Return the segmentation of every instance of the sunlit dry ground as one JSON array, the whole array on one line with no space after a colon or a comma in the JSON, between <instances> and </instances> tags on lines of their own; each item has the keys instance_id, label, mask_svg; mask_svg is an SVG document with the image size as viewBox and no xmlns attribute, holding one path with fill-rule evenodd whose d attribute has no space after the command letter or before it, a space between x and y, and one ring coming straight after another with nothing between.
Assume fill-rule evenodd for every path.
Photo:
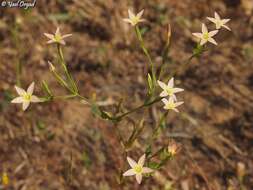
<instances>
[{"instance_id":1,"label":"sunlit dry ground","mask_svg":"<svg viewBox=\"0 0 253 190\"><path fill-rule=\"evenodd\" d=\"M243 184L247 190L253 189L253 60L253 4L251 0L192 0L176 1L170 0L128 1L99 0L89 1L44 1L40 0L34 9L27 11L12 9L0 9L0 46L0 91L1 104L0 127L0 171L6 171L10 177L10 186L5 189L50 190L87 189L91 190L128 189L163 189L170 190L170 183L177 190L207 189L212 190L226 190L232 187L238 190L237 164L243 163L246 172ZM200 31L201 22L206 22L206 16L213 16L214 11L227 18L231 18L229 25L233 32L223 31L216 38L219 43L218 47L210 46L208 51L200 59L195 59L185 71L177 76L177 84L186 90L180 97L185 101L180 114L169 114L165 131L154 148L165 145L171 137L184 146L179 156L153 177L144 180L140 187L132 178L127 178L120 187L117 182L117 172L119 168L127 169L128 165L115 135L115 128L109 123L93 117L89 108L77 100L61 101L31 106L27 112L22 112L20 107L8 103L15 96L14 85L16 81L16 63L20 61L23 66L21 82L25 88L32 81L36 82L36 93L42 96L40 82L45 79L56 94L65 93L55 82L48 69L47 60L53 61L56 56L55 48L46 44L44 32L53 33L58 25L66 33L73 33L73 37L67 40L67 45L64 50L68 65L78 84L81 94L90 97L95 92L99 101L106 105L113 104L123 98L126 108L134 107L142 102L145 95L147 65L131 27L122 22L122 18L126 17L128 7L133 7L137 11L145 8L144 17L149 21L142 25L146 42L157 65L161 64L161 53L165 40L166 24L170 23L172 27L172 45L170 53L171 60L166 70L167 74L189 57L195 45L191 33ZM159 104L152 109L134 114L129 119L138 120L145 114L148 118L144 132L129 154L136 159L144 152L143 145L163 104ZM120 126L125 135L131 128L129 122L122 122Z\"/></svg>"}]
</instances>

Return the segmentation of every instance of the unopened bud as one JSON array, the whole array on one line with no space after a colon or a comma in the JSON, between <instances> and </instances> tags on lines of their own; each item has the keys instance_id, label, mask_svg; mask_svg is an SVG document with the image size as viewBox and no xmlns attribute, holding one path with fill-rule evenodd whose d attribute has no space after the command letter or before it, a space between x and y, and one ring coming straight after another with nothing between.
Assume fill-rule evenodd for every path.
<instances>
[{"instance_id":1,"label":"unopened bud","mask_svg":"<svg viewBox=\"0 0 253 190\"><path fill-rule=\"evenodd\" d=\"M168 146L168 150L167 148L169 154L172 156L174 156L180 151L180 147L176 142L172 141Z\"/></svg>"},{"instance_id":2,"label":"unopened bud","mask_svg":"<svg viewBox=\"0 0 253 190\"><path fill-rule=\"evenodd\" d=\"M48 62L50 70L50 71L54 72L52 71L55 71L55 68L53 64L49 61Z\"/></svg>"},{"instance_id":3,"label":"unopened bud","mask_svg":"<svg viewBox=\"0 0 253 190\"><path fill-rule=\"evenodd\" d=\"M9 184L9 178L7 174L7 173L4 172L2 175L2 184L6 186L7 185Z\"/></svg>"},{"instance_id":4,"label":"unopened bud","mask_svg":"<svg viewBox=\"0 0 253 190\"><path fill-rule=\"evenodd\" d=\"M238 162L237 165L237 177L241 180L244 178L245 174L245 164L241 162Z\"/></svg>"},{"instance_id":5,"label":"unopened bud","mask_svg":"<svg viewBox=\"0 0 253 190\"><path fill-rule=\"evenodd\" d=\"M168 24L167 33L167 41L170 42L171 34L171 28L170 24Z\"/></svg>"}]
</instances>

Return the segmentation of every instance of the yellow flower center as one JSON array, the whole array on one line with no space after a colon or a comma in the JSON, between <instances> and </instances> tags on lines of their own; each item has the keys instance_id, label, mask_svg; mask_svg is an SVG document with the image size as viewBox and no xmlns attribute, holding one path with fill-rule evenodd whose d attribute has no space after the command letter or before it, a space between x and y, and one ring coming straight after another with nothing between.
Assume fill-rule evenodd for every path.
<instances>
[{"instance_id":1,"label":"yellow flower center","mask_svg":"<svg viewBox=\"0 0 253 190\"><path fill-rule=\"evenodd\" d=\"M134 167L134 171L139 174L142 173L142 169L143 171L142 166L138 165L137 165Z\"/></svg>"},{"instance_id":2,"label":"yellow flower center","mask_svg":"<svg viewBox=\"0 0 253 190\"><path fill-rule=\"evenodd\" d=\"M219 19L216 24L218 29L219 28L222 26L222 23Z\"/></svg>"},{"instance_id":3,"label":"yellow flower center","mask_svg":"<svg viewBox=\"0 0 253 190\"><path fill-rule=\"evenodd\" d=\"M173 103L168 103L166 106L167 109L173 109L177 106L174 105L176 104L172 102Z\"/></svg>"},{"instance_id":4,"label":"yellow flower center","mask_svg":"<svg viewBox=\"0 0 253 190\"><path fill-rule=\"evenodd\" d=\"M167 92L169 96L173 95L174 91L173 88L167 88L166 91Z\"/></svg>"},{"instance_id":5,"label":"yellow flower center","mask_svg":"<svg viewBox=\"0 0 253 190\"><path fill-rule=\"evenodd\" d=\"M26 94L23 95L24 100L29 101L30 101L32 96L31 95L26 93Z\"/></svg>"},{"instance_id":6,"label":"yellow flower center","mask_svg":"<svg viewBox=\"0 0 253 190\"><path fill-rule=\"evenodd\" d=\"M209 39L209 33L204 33L203 36L204 39L207 40Z\"/></svg>"},{"instance_id":7,"label":"yellow flower center","mask_svg":"<svg viewBox=\"0 0 253 190\"><path fill-rule=\"evenodd\" d=\"M62 38L61 35L55 35L54 38L56 42L60 42Z\"/></svg>"},{"instance_id":8,"label":"yellow flower center","mask_svg":"<svg viewBox=\"0 0 253 190\"><path fill-rule=\"evenodd\" d=\"M138 17L134 17L133 16L132 21L134 25L138 24L139 20L139 18Z\"/></svg>"}]
</instances>

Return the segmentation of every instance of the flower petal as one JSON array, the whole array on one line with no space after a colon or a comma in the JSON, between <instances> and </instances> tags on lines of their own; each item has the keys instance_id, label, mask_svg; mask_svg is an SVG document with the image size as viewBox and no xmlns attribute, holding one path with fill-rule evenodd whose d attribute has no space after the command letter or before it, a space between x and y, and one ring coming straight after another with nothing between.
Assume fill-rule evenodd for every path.
<instances>
[{"instance_id":1,"label":"flower petal","mask_svg":"<svg viewBox=\"0 0 253 190\"><path fill-rule=\"evenodd\" d=\"M231 20L232 19L222 19L222 23L225 24Z\"/></svg>"},{"instance_id":2,"label":"flower petal","mask_svg":"<svg viewBox=\"0 0 253 190\"><path fill-rule=\"evenodd\" d=\"M62 36L62 39L72 36L72 34L66 34Z\"/></svg>"},{"instance_id":3,"label":"flower petal","mask_svg":"<svg viewBox=\"0 0 253 190\"><path fill-rule=\"evenodd\" d=\"M216 11L214 14L216 19L220 20L221 19L218 13Z\"/></svg>"},{"instance_id":4,"label":"flower petal","mask_svg":"<svg viewBox=\"0 0 253 190\"><path fill-rule=\"evenodd\" d=\"M181 88L173 88L175 94L176 93L181 92L185 90Z\"/></svg>"},{"instance_id":5,"label":"flower petal","mask_svg":"<svg viewBox=\"0 0 253 190\"><path fill-rule=\"evenodd\" d=\"M55 33L55 35L57 35L61 36L60 29L58 26Z\"/></svg>"},{"instance_id":6,"label":"flower petal","mask_svg":"<svg viewBox=\"0 0 253 190\"><path fill-rule=\"evenodd\" d=\"M130 169L123 173L123 176L131 176L136 174L134 171L134 169Z\"/></svg>"},{"instance_id":7,"label":"flower petal","mask_svg":"<svg viewBox=\"0 0 253 190\"><path fill-rule=\"evenodd\" d=\"M134 13L129 9L128 10L128 14L130 19L131 19L135 17Z\"/></svg>"},{"instance_id":8,"label":"flower petal","mask_svg":"<svg viewBox=\"0 0 253 190\"><path fill-rule=\"evenodd\" d=\"M207 33L208 31L208 30L205 24L203 22L202 25L202 33Z\"/></svg>"},{"instance_id":9,"label":"flower petal","mask_svg":"<svg viewBox=\"0 0 253 190\"><path fill-rule=\"evenodd\" d=\"M64 40L60 40L59 43L63 45L66 45L66 42Z\"/></svg>"},{"instance_id":10,"label":"flower petal","mask_svg":"<svg viewBox=\"0 0 253 190\"><path fill-rule=\"evenodd\" d=\"M210 38L207 40L215 45L218 45L216 41L212 38Z\"/></svg>"},{"instance_id":11,"label":"flower petal","mask_svg":"<svg viewBox=\"0 0 253 190\"><path fill-rule=\"evenodd\" d=\"M141 23L142 22L146 22L146 19L141 19L137 22Z\"/></svg>"},{"instance_id":12,"label":"flower petal","mask_svg":"<svg viewBox=\"0 0 253 190\"><path fill-rule=\"evenodd\" d=\"M139 164L142 168L145 162L146 155L144 155L146 154L142 155L140 159L138 161L138 166Z\"/></svg>"},{"instance_id":13,"label":"flower petal","mask_svg":"<svg viewBox=\"0 0 253 190\"><path fill-rule=\"evenodd\" d=\"M172 96L170 96L168 102L170 104L175 102L175 98Z\"/></svg>"},{"instance_id":14,"label":"flower petal","mask_svg":"<svg viewBox=\"0 0 253 190\"><path fill-rule=\"evenodd\" d=\"M179 110L176 108L173 109L173 110L178 113L179 113Z\"/></svg>"},{"instance_id":15,"label":"flower petal","mask_svg":"<svg viewBox=\"0 0 253 190\"><path fill-rule=\"evenodd\" d=\"M177 98L175 94L174 94L169 97L172 97L174 101L177 101Z\"/></svg>"},{"instance_id":16,"label":"flower petal","mask_svg":"<svg viewBox=\"0 0 253 190\"><path fill-rule=\"evenodd\" d=\"M142 175L140 174L136 174L136 179L139 185L140 184L141 184L142 179Z\"/></svg>"},{"instance_id":17,"label":"flower petal","mask_svg":"<svg viewBox=\"0 0 253 190\"><path fill-rule=\"evenodd\" d=\"M215 18L207 17L208 20L214 23L216 23L217 20Z\"/></svg>"},{"instance_id":18,"label":"flower petal","mask_svg":"<svg viewBox=\"0 0 253 190\"><path fill-rule=\"evenodd\" d=\"M185 102L182 101L180 102L176 102L175 105L177 107L183 104Z\"/></svg>"},{"instance_id":19,"label":"flower petal","mask_svg":"<svg viewBox=\"0 0 253 190\"><path fill-rule=\"evenodd\" d=\"M128 18L124 18L123 21L128 23L132 24L132 20L131 20Z\"/></svg>"},{"instance_id":20,"label":"flower petal","mask_svg":"<svg viewBox=\"0 0 253 190\"><path fill-rule=\"evenodd\" d=\"M162 101L165 105L168 104L168 100L165 98L163 98Z\"/></svg>"},{"instance_id":21,"label":"flower petal","mask_svg":"<svg viewBox=\"0 0 253 190\"><path fill-rule=\"evenodd\" d=\"M200 38L202 38L203 34L201 33L192 33L195 37Z\"/></svg>"},{"instance_id":22,"label":"flower petal","mask_svg":"<svg viewBox=\"0 0 253 190\"><path fill-rule=\"evenodd\" d=\"M31 102L37 103L38 102L42 102L42 100L36 96L34 95L32 95L31 98Z\"/></svg>"},{"instance_id":23,"label":"flower petal","mask_svg":"<svg viewBox=\"0 0 253 190\"><path fill-rule=\"evenodd\" d=\"M167 87L168 86L164 83L158 80L159 81L157 81L159 86L163 89L165 90Z\"/></svg>"},{"instance_id":24,"label":"flower petal","mask_svg":"<svg viewBox=\"0 0 253 190\"><path fill-rule=\"evenodd\" d=\"M160 93L160 97L164 97L168 96L168 95L167 91L163 91Z\"/></svg>"},{"instance_id":25,"label":"flower petal","mask_svg":"<svg viewBox=\"0 0 253 190\"><path fill-rule=\"evenodd\" d=\"M128 157L127 156L127 160L129 164L133 169L137 164L132 158Z\"/></svg>"},{"instance_id":26,"label":"flower petal","mask_svg":"<svg viewBox=\"0 0 253 190\"><path fill-rule=\"evenodd\" d=\"M147 167L143 167L143 171L142 169L143 173L150 173L154 171L154 170L151 169Z\"/></svg>"},{"instance_id":27,"label":"flower petal","mask_svg":"<svg viewBox=\"0 0 253 190\"><path fill-rule=\"evenodd\" d=\"M172 88L174 87L174 77L172 77L169 81L167 87Z\"/></svg>"},{"instance_id":28,"label":"flower petal","mask_svg":"<svg viewBox=\"0 0 253 190\"><path fill-rule=\"evenodd\" d=\"M209 33L210 38L211 37L215 36L218 32L220 30L215 30L210 32Z\"/></svg>"},{"instance_id":29,"label":"flower petal","mask_svg":"<svg viewBox=\"0 0 253 190\"><path fill-rule=\"evenodd\" d=\"M23 103L24 100L23 97L18 97L14 98L11 102L12 103Z\"/></svg>"},{"instance_id":30,"label":"flower petal","mask_svg":"<svg viewBox=\"0 0 253 190\"><path fill-rule=\"evenodd\" d=\"M55 40L53 39L48 41L47 40L47 44L55 43Z\"/></svg>"},{"instance_id":31,"label":"flower petal","mask_svg":"<svg viewBox=\"0 0 253 190\"><path fill-rule=\"evenodd\" d=\"M26 94L26 91L23 89L17 86L15 86L15 88L17 92L20 96L24 96L22 95Z\"/></svg>"},{"instance_id":32,"label":"flower petal","mask_svg":"<svg viewBox=\"0 0 253 190\"><path fill-rule=\"evenodd\" d=\"M29 106L30 104L30 101L24 101L23 104L22 108L24 112Z\"/></svg>"},{"instance_id":33,"label":"flower petal","mask_svg":"<svg viewBox=\"0 0 253 190\"><path fill-rule=\"evenodd\" d=\"M168 110L168 108L165 104L165 106L163 106L163 109Z\"/></svg>"},{"instance_id":34,"label":"flower petal","mask_svg":"<svg viewBox=\"0 0 253 190\"><path fill-rule=\"evenodd\" d=\"M229 26L224 25L221 26L225 28L230 31L232 30L228 27Z\"/></svg>"},{"instance_id":35,"label":"flower petal","mask_svg":"<svg viewBox=\"0 0 253 190\"><path fill-rule=\"evenodd\" d=\"M32 93L33 95L34 89L34 84L36 83L32 82L29 86L27 90L27 93L31 95Z\"/></svg>"},{"instance_id":36,"label":"flower petal","mask_svg":"<svg viewBox=\"0 0 253 190\"><path fill-rule=\"evenodd\" d=\"M200 44L201 46L207 43L207 40L203 39L201 39Z\"/></svg>"},{"instance_id":37,"label":"flower petal","mask_svg":"<svg viewBox=\"0 0 253 190\"><path fill-rule=\"evenodd\" d=\"M141 18L144 12L144 9L140 11L136 16L139 18Z\"/></svg>"},{"instance_id":38,"label":"flower petal","mask_svg":"<svg viewBox=\"0 0 253 190\"><path fill-rule=\"evenodd\" d=\"M52 39L54 38L54 35L53 34L45 33L44 34L47 38Z\"/></svg>"}]
</instances>

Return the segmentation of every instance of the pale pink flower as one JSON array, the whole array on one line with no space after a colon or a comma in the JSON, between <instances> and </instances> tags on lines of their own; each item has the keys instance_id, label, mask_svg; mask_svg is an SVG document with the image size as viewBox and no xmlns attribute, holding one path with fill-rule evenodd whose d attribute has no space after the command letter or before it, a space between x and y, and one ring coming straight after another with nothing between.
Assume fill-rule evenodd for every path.
<instances>
[{"instance_id":1,"label":"pale pink flower","mask_svg":"<svg viewBox=\"0 0 253 190\"><path fill-rule=\"evenodd\" d=\"M131 176L135 175L136 179L138 184L141 184L142 179L142 175L146 173L150 173L154 171L153 170L147 167L144 167L145 159L145 155L146 154L142 155L138 161L139 162L136 162L132 159L129 157L127 157L127 160L129 164L131 167L132 168L128 170L122 175L125 176Z\"/></svg>"},{"instance_id":2,"label":"pale pink flower","mask_svg":"<svg viewBox=\"0 0 253 190\"><path fill-rule=\"evenodd\" d=\"M143 22L146 20L141 18L144 12L144 10L140 11L136 16L130 9L128 10L129 18L122 19L126 22L129 23L133 26L137 25L138 23Z\"/></svg>"},{"instance_id":3,"label":"pale pink flower","mask_svg":"<svg viewBox=\"0 0 253 190\"><path fill-rule=\"evenodd\" d=\"M209 17L207 17L207 19L214 23L216 25L216 29L221 29L222 27L227 29L227 30L231 31L231 30L228 26L224 25L226 24L231 20L229 19L221 19L221 17L217 14L219 13L215 12L214 17L215 18Z\"/></svg>"},{"instance_id":4,"label":"pale pink flower","mask_svg":"<svg viewBox=\"0 0 253 190\"><path fill-rule=\"evenodd\" d=\"M216 41L213 39L213 35L214 37L218 32L218 30L213 30L215 31L208 32L208 30L205 24L202 24L202 33L193 33L193 35L200 39L200 44L201 46L207 43L208 42L212 43L216 45L218 45Z\"/></svg>"},{"instance_id":5,"label":"pale pink flower","mask_svg":"<svg viewBox=\"0 0 253 190\"><path fill-rule=\"evenodd\" d=\"M175 101L176 99L175 93L181 92L185 90L181 88L175 88L174 85L174 79L173 77L169 80L168 84L166 84L158 80L159 81L157 81L159 85L163 90L160 94L161 97L165 97L169 96L174 98Z\"/></svg>"},{"instance_id":6,"label":"pale pink flower","mask_svg":"<svg viewBox=\"0 0 253 190\"><path fill-rule=\"evenodd\" d=\"M11 102L12 103L21 103L23 104L22 109L23 107L23 111L25 111L27 109L31 102L37 103L38 102L42 102L42 100L36 96L34 94L33 96L34 86L34 82L32 82L29 86L26 92L24 89L23 89L17 86L15 86L15 88L19 96L19 97L14 98Z\"/></svg>"},{"instance_id":7,"label":"pale pink flower","mask_svg":"<svg viewBox=\"0 0 253 190\"><path fill-rule=\"evenodd\" d=\"M168 101L166 98L161 99L163 100L162 101L165 105L164 104L164 109L169 110L175 110L173 111L178 112L180 111L176 108L179 106L183 104L185 102L180 101L182 102L176 102L174 98L172 97L170 97Z\"/></svg>"},{"instance_id":8,"label":"pale pink flower","mask_svg":"<svg viewBox=\"0 0 253 190\"><path fill-rule=\"evenodd\" d=\"M48 39L49 37L49 41L46 43L50 44L53 43L57 43L63 45L65 45L66 44L64 40L66 38L72 36L72 34L68 34L62 35L61 36L60 29L61 28L57 27L55 34L44 33L44 34Z\"/></svg>"}]
</instances>

